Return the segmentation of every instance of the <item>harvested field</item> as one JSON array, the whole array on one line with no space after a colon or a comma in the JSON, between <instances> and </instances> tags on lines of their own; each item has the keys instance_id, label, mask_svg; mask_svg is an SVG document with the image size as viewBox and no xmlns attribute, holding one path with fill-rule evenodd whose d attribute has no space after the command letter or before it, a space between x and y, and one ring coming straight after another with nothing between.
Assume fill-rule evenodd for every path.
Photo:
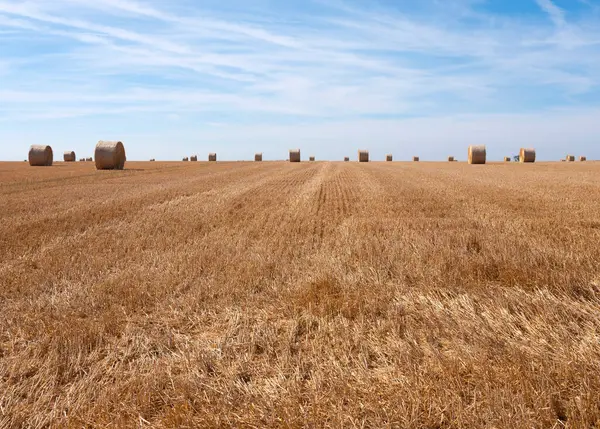
<instances>
[{"instance_id":1,"label":"harvested field","mask_svg":"<svg viewBox=\"0 0 600 429\"><path fill-rule=\"evenodd\" d=\"M474 165L463 163L255 163L128 162L124 171L96 171L93 164L73 163L34 169L23 163L0 163L0 428L41 427L395 427L410 428L599 427L600 412L600 162Z\"/></svg>"}]
</instances>

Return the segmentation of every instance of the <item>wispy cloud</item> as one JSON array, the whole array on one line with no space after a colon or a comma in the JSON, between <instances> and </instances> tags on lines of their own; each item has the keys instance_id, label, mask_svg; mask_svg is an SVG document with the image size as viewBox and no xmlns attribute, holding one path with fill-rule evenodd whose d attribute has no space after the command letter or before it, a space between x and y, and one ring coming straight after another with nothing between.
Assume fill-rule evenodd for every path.
<instances>
[{"instance_id":1,"label":"wispy cloud","mask_svg":"<svg viewBox=\"0 0 600 429\"><path fill-rule=\"evenodd\" d=\"M100 117L126 118L138 114L178 118L177 124L220 123L234 127L253 122L280 129L289 125L320 126L324 123L355 123L367 121L445 117L452 115L537 114L559 108L597 108L600 89L600 26L585 16L598 5L580 3L578 11L568 12L549 0L536 0L540 14L487 7L503 1L482 2L469 0L408 2L383 1L365 6L364 2L331 0L278 3L266 8L239 1L201 3L178 0L167 3L156 0L28 0L0 0L0 33L4 49L0 61L0 121L5 124L53 119L98 121Z\"/></svg>"}]
</instances>

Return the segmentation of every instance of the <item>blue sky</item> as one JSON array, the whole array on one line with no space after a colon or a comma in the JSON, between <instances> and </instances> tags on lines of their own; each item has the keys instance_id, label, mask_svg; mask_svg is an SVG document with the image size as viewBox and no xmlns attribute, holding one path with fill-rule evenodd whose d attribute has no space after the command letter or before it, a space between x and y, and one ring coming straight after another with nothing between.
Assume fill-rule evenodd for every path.
<instances>
[{"instance_id":1,"label":"blue sky","mask_svg":"<svg viewBox=\"0 0 600 429\"><path fill-rule=\"evenodd\" d=\"M399 160L418 154L424 159L442 159L451 154L464 160L468 144L487 144L490 158L516 154L521 146L536 146L540 159L557 159L570 152L600 159L600 0L288 0L0 0L0 160L24 160L30 143L50 143L57 154L73 149L80 157L91 156L96 140L120 139L125 143L129 159L179 159L186 155L218 152L220 159L249 159L259 150L268 159L285 159L288 148L301 147L304 156L337 160L366 147L377 160L390 152Z\"/></svg>"}]
</instances>

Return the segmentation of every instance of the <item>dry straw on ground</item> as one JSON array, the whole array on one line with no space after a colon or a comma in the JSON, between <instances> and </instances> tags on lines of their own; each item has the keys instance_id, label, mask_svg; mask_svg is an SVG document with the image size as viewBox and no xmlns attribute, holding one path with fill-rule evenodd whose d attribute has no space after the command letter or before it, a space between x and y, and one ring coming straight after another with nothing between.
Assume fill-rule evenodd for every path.
<instances>
[{"instance_id":1,"label":"dry straw on ground","mask_svg":"<svg viewBox=\"0 0 600 429\"><path fill-rule=\"evenodd\" d=\"M289 150L289 162L301 162L301 154L300 149L293 149Z\"/></svg>"},{"instance_id":2,"label":"dry straw on ground","mask_svg":"<svg viewBox=\"0 0 600 429\"><path fill-rule=\"evenodd\" d=\"M486 149L485 145L470 145L468 151L468 164L486 164Z\"/></svg>"},{"instance_id":3,"label":"dry straw on ground","mask_svg":"<svg viewBox=\"0 0 600 429\"><path fill-rule=\"evenodd\" d=\"M209 153L208 157L208 161L211 162L216 162L217 160L217 154L215 153Z\"/></svg>"},{"instance_id":4,"label":"dry straw on ground","mask_svg":"<svg viewBox=\"0 0 600 429\"><path fill-rule=\"evenodd\" d=\"M65 151L63 155L63 161L66 162L76 162L76 155L74 151Z\"/></svg>"},{"instance_id":5,"label":"dry straw on ground","mask_svg":"<svg viewBox=\"0 0 600 429\"><path fill-rule=\"evenodd\" d=\"M393 155L391 154L387 154L386 157L386 162L392 162L393 160Z\"/></svg>"},{"instance_id":6,"label":"dry straw on ground","mask_svg":"<svg viewBox=\"0 0 600 429\"><path fill-rule=\"evenodd\" d=\"M96 169L101 170L123 170L126 160L126 152L123 143L119 141L99 141L96 147L94 156Z\"/></svg>"},{"instance_id":7,"label":"dry straw on ground","mask_svg":"<svg viewBox=\"0 0 600 429\"><path fill-rule=\"evenodd\" d=\"M263 158L263 154L261 153L256 153L254 158L255 162L262 162Z\"/></svg>"},{"instance_id":8,"label":"dry straw on ground","mask_svg":"<svg viewBox=\"0 0 600 429\"><path fill-rule=\"evenodd\" d=\"M33 145L30 147L28 159L30 166L52 166L53 162L53 152L52 148L48 145Z\"/></svg>"},{"instance_id":9,"label":"dry straw on ground","mask_svg":"<svg viewBox=\"0 0 600 429\"><path fill-rule=\"evenodd\" d=\"M358 161L361 162L369 162L369 152L366 150L359 150L358 153Z\"/></svg>"},{"instance_id":10,"label":"dry straw on ground","mask_svg":"<svg viewBox=\"0 0 600 429\"><path fill-rule=\"evenodd\" d=\"M536 159L536 152L534 148L521 148L520 151L519 157L519 161L522 163L534 163Z\"/></svg>"}]
</instances>

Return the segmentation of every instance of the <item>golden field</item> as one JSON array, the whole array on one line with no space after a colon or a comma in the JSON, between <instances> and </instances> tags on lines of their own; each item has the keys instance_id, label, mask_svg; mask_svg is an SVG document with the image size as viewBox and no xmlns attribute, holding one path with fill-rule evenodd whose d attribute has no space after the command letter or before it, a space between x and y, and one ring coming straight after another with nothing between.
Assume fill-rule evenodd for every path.
<instances>
[{"instance_id":1,"label":"golden field","mask_svg":"<svg viewBox=\"0 0 600 429\"><path fill-rule=\"evenodd\" d=\"M468 165L464 163L150 163L127 163L125 171L96 171L92 163L61 164L37 169L22 163L0 163L0 428L252 427L543 428L600 428L600 162Z\"/></svg>"}]
</instances>

